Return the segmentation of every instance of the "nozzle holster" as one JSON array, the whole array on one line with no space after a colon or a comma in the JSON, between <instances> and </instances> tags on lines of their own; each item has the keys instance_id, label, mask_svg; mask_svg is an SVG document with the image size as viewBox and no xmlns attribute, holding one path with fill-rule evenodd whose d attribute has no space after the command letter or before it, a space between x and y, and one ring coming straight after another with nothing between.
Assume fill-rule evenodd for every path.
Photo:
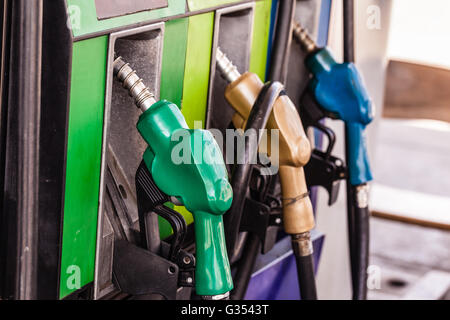
<instances>
[{"instance_id":1,"label":"nozzle holster","mask_svg":"<svg viewBox=\"0 0 450 320\"><path fill-rule=\"evenodd\" d=\"M328 144L323 152L317 148L313 149L311 158L305 168L306 179L309 187L317 186L321 186L325 188L329 195L329 199L328 203L330 206L336 202L339 193L340 185L340 181L347 177L347 169L343 160L332 155L336 139L334 131L329 127L324 124L323 118L327 116L325 110L321 109L315 99L310 90L305 90L301 98L299 110L304 127L308 128L312 127L320 131L327 139Z\"/></svg>"}]
</instances>

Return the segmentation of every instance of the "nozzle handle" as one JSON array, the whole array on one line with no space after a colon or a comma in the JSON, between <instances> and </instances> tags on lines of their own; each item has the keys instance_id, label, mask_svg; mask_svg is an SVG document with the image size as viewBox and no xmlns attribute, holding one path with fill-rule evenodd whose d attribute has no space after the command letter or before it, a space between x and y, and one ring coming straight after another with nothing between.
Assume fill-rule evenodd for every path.
<instances>
[{"instance_id":1,"label":"nozzle handle","mask_svg":"<svg viewBox=\"0 0 450 320\"><path fill-rule=\"evenodd\" d=\"M357 122L346 122L347 148L347 162L349 173L350 184L354 186L360 185L368 182L373 179L370 168L365 132L364 133L365 125Z\"/></svg>"},{"instance_id":2,"label":"nozzle handle","mask_svg":"<svg viewBox=\"0 0 450 320\"><path fill-rule=\"evenodd\" d=\"M211 214L203 211L196 211L194 214L196 245L196 271L195 275L196 281L196 294L203 296L210 296L223 294L232 290L233 286L232 276L227 254L222 215Z\"/></svg>"}]
</instances>

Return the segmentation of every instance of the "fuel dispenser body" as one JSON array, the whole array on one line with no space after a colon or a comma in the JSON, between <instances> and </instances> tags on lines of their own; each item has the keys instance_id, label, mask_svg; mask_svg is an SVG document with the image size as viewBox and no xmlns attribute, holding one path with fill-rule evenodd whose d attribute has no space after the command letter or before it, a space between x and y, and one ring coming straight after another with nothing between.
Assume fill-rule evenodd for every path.
<instances>
[{"instance_id":1,"label":"fuel dispenser body","mask_svg":"<svg viewBox=\"0 0 450 320\"><path fill-rule=\"evenodd\" d=\"M122 250L158 263L136 265L134 271L138 273L148 270L168 270L167 280L185 275L176 263L163 261L176 234L173 224L160 216L152 216L162 243L160 252L142 252L137 245L140 241L139 199L141 190L136 183L137 176L146 177L141 170L142 160L151 170L152 178L167 198L160 196L158 204L178 212L186 224L186 236L181 246L185 258L195 256L193 215L189 210L191 203L171 198L167 186L185 187L191 194L199 191L186 188L190 179L175 172L163 172L161 163L155 164L142 128L137 127L141 114L128 94L114 78L113 69L115 55L120 56L136 69L157 100L170 101L164 108L179 108L188 129L217 129L224 133L232 121L233 114L224 97L226 82L217 74L215 57L218 46L226 51L239 68L257 74L260 79L266 79L273 29L275 0L240 1L236 0L201 0L115 1L117 7L104 0L56 0L43 2L42 94L40 147L41 153L39 166L41 174L39 185L39 237L37 261L38 278L36 295L38 299L117 299L130 297L119 285L114 273L121 268L117 263L117 251ZM250 283L247 298L298 298L298 287L273 295L269 294L276 286L277 273L290 268L285 278L295 277L295 262L284 235L275 227L267 235L273 242L267 249L279 250L257 258L258 275ZM313 230L314 259L317 267L324 237L321 233ZM188 299L191 293L187 277L182 279L188 289L173 287L177 294L169 298ZM2 279L1 297L8 298L15 297L15 286ZM6 262L0 274L14 274L14 266ZM270 285L258 291L256 287L263 276ZM2 214L1 231L7 230L11 224ZM7 252L2 244L0 254L14 260L14 253ZM140 293L139 281L127 283ZM3 232L10 244L15 234ZM161 282L154 286L160 288L165 284ZM156 280L149 275L148 281Z\"/></svg>"}]
</instances>

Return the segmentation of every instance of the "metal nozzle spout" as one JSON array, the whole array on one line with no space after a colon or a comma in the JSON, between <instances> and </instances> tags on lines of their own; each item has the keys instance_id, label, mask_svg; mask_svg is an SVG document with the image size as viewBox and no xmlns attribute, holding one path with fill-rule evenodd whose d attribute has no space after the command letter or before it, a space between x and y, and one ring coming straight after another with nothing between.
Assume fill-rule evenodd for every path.
<instances>
[{"instance_id":1,"label":"metal nozzle spout","mask_svg":"<svg viewBox=\"0 0 450 320\"><path fill-rule=\"evenodd\" d=\"M230 294L229 292L225 292L227 293L211 296L202 296L202 299L205 300L229 300Z\"/></svg>"},{"instance_id":2,"label":"metal nozzle spout","mask_svg":"<svg viewBox=\"0 0 450 320\"><path fill-rule=\"evenodd\" d=\"M237 69L237 68L227 56L222 52L220 48L217 48L216 56L217 66L218 70L219 70L222 77L230 83L231 83L238 79L241 75Z\"/></svg>"},{"instance_id":3,"label":"metal nozzle spout","mask_svg":"<svg viewBox=\"0 0 450 320\"><path fill-rule=\"evenodd\" d=\"M146 86L143 81L130 66L128 63L124 62L121 57L117 57L113 64L113 72L120 82L123 83L123 87L127 89L132 97L135 99L135 105L139 108L144 112L150 108L156 101L153 93Z\"/></svg>"},{"instance_id":4,"label":"metal nozzle spout","mask_svg":"<svg viewBox=\"0 0 450 320\"><path fill-rule=\"evenodd\" d=\"M304 28L297 22L295 22L293 28L293 33L294 37L301 45L308 54L313 52L317 50L318 49L314 40L309 36L308 31Z\"/></svg>"}]
</instances>

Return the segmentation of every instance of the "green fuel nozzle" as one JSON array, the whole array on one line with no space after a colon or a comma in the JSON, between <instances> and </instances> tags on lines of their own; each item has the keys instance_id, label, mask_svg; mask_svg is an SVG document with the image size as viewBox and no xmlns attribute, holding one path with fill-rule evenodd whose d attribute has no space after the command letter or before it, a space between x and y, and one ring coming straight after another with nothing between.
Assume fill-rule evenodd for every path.
<instances>
[{"instance_id":1,"label":"green fuel nozzle","mask_svg":"<svg viewBox=\"0 0 450 320\"><path fill-rule=\"evenodd\" d=\"M193 212L196 238L196 293L206 299L216 300L226 298L233 285L224 236L223 215L231 206L233 194L232 189L229 183L226 169L220 149L212 135L209 131L198 129L189 129L179 108L174 104L165 100L158 101L132 68L119 57L114 60L114 74L134 99L136 104L143 112L138 120L137 128L141 135L148 145L143 157L146 165L159 189L169 196L174 197L190 211Z\"/></svg>"}]
</instances>

